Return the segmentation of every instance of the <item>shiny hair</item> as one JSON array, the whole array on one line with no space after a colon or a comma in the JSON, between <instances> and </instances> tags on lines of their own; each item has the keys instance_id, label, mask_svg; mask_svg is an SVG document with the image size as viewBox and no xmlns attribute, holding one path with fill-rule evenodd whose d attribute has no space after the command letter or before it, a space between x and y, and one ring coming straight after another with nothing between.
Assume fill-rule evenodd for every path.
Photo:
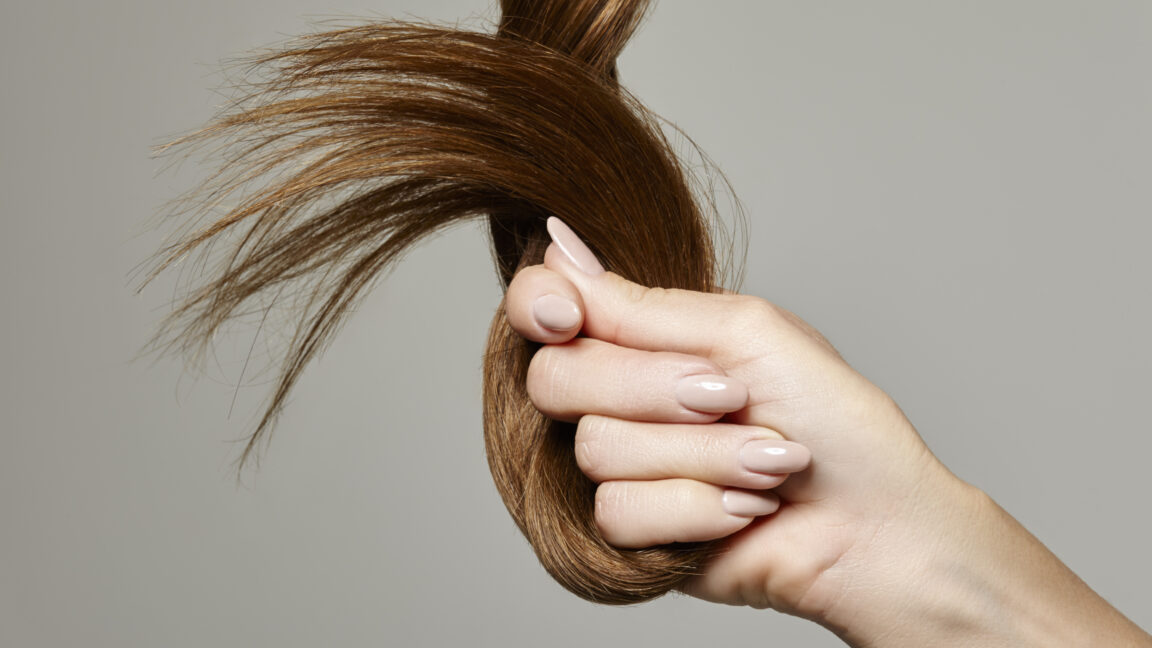
<instances>
[{"instance_id":1,"label":"shiny hair","mask_svg":"<svg viewBox=\"0 0 1152 648\"><path fill-rule=\"evenodd\" d=\"M259 79L247 81L247 94L205 127L173 141L167 148L218 141L225 157L220 170L182 202L196 216L173 244L160 251L146 282L190 254L226 246L214 273L192 288L159 327L154 349L202 352L225 323L290 295L296 324L273 393L239 461L249 460L269 433L302 369L329 341L354 305L383 273L420 239L467 218L487 218L497 272L504 288L520 268L541 263L548 240L544 219L558 215L588 243L608 270L645 285L712 292L720 281L707 207L656 118L619 85L615 60L647 11L647 0L505 0L495 35L409 22L377 22L304 36L275 51L248 59ZM574 425L548 419L533 407L524 388L528 365L537 347L512 331L501 305L492 321L484 361L484 433L491 472L505 505L551 576L577 595L599 603L633 603L662 595L697 571L713 550L713 543L687 543L637 550L616 549L600 538L593 517L595 484L579 471L572 448Z\"/></svg>"}]
</instances>

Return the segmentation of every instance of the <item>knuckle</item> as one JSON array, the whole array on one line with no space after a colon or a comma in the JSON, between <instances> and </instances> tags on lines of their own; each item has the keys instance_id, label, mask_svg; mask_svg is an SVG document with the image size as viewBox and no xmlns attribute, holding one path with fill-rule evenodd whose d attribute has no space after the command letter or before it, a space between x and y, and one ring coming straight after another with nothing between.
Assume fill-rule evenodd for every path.
<instances>
[{"instance_id":1,"label":"knuckle","mask_svg":"<svg viewBox=\"0 0 1152 648\"><path fill-rule=\"evenodd\" d=\"M538 409L553 408L555 399L554 394L563 393L566 373L564 366L563 354L557 346L544 346L535 353L529 364L526 379L526 388L529 398Z\"/></svg>"},{"instance_id":2,"label":"knuckle","mask_svg":"<svg viewBox=\"0 0 1152 648\"><path fill-rule=\"evenodd\" d=\"M758 328L764 328L777 325L782 319L781 309L774 304L761 298L747 295L733 296L731 319L737 325Z\"/></svg>"},{"instance_id":3,"label":"knuckle","mask_svg":"<svg viewBox=\"0 0 1152 648\"><path fill-rule=\"evenodd\" d=\"M609 543L622 540L622 531L628 528L630 515L633 504L634 496L627 483L621 482L605 482L598 486L595 496L595 523L601 534Z\"/></svg>"},{"instance_id":4,"label":"knuckle","mask_svg":"<svg viewBox=\"0 0 1152 648\"><path fill-rule=\"evenodd\" d=\"M656 287L649 287L628 282L623 289L623 298L629 312L635 313L642 312L653 306L657 305L666 298L667 289ZM635 322L632 317L625 315L615 320L615 329L610 332L612 339L629 339L638 334L634 329Z\"/></svg>"},{"instance_id":5,"label":"knuckle","mask_svg":"<svg viewBox=\"0 0 1152 648\"><path fill-rule=\"evenodd\" d=\"M649 303L663 293L664 289L656 287L650 287L635 283L629 282L624 284L623 295L626 302L640 306Z\"/></svg>"},{"instance_id":6,"label":"knuckle","mask_svg":"<svg viewBox=\"0 0 1152 648\"><path fill-rule=\"evenodd\" d=\"M603 481L608 474L608 469L612 454L610 447L611 443L610 419L601 416L591 415L584 415L578 422L575 438L575 453L578 465L585 475L594 481Z\"/></svg>"},{"instance_id":7,"label":"knuckle","mask_svg":"<svg viewBox=\"0 0 1152 648\"><path fill-rule=\"evenodd\" d=\"M676 480L671 480L667 488L664 506L669 509L669 513L684 511L692 510L696 494L695 482L685 479L678 479Z\"/></svg>"},{"instance_id":8,"label":"knuckle","mask_svg":"<svg viewBox=\"0 0 1152 648\"><path fill-rule=\"evenodd\" d=\"M647 305L658 304L667 300L668 289L660 287L643 287L640 293L637 301L638 305L642 307Z\"/></svg>"},{"instance_id":9,"label":"knuckle","mask_svg":"<svg viewBox=\"0 0 1152 648\"><path fill-rule=\"evenodd\" d=\"M755 347L764 337L767 332L778 331L783 320L779 307L761 298L744 295L737 295L732 297L724 310L725 333L728 339L737 342L738 346L749 348Z\"/></svg>"},{"instance_id":10,"label":"knuckle","mask_svg":"<svg viewBox=\"0 0 1152 648\"><path fill-rule=\"evenodd\" d=\"M728 463L716 461L718 457L728 457L732 452L732 439L731 435L720 434L711 427L707 426L697 443L691 444L689 448L690 455L688 457L691 466L694 470L693 474L710 475L714 472L713 467L720 463Z\"/></svg>"}]
</instances>

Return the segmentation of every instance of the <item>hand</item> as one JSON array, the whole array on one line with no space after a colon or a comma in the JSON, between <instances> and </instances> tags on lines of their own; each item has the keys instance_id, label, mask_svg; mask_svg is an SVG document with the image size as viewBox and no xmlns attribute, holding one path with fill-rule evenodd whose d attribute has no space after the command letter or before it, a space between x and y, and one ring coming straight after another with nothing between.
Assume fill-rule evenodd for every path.
<instances>
[{"instance_id":1,"label":"hand","mask_svg":"<svg viewBox=\"0 0 1152 648\"><path fill-rule=\"evenodd\" d=\"M523 270L510 286L506 303L511 323L523 336L549 344L538 352L528 374L528 391L538 409L553 417L579 421L576 452L584 471L597 482L597 523L608 541L625 548L730 535L723 553L683 589L691 595L718 602L773 608L816 620L856 645L939 645L981 637L1026 645L1025 638L1048 642L1047 632L1067 641L1078 631L1088 639L1103 626L1144 640L1148 638L1098 597L987 497L951 474L928 450L911 424L888 395L850 368L823 337L796 316L759 298L644 288L602 271L592 254L559 221L549 221L554 240L543 265ZM745 443L769 443L782 437L811 449L812 466L775 487L783 503L772 517L733 516L724 509L723 496L733 486L750 489L770 488L765 474L747 470ZM727 376L748 387L747 403L706 413L677 399L677 378L704 373Z\"/></svg>"},{"instance_id":2,"label":"hand","mask_svg":"<svg viewBox=\"0 0 1152 648\"><path fill-rule=\"evenodd\" d=\"M896 518L909 493L925 487L964 489L962 484L936 463L894 403L880 390L849 368L826 340L794 316L757 297L643 288L599 269L590 253L571 262L554 242L543 265L523 270L510 286L506 303L510 322L525 337L551 344L538 351L529 371L528 391L538 409L551 417L579 421L576 452L584 471L597 482L597 523L608 542L629 548L671 541L723 537L741 528L705 575L690 582L685 589L693 595L723 603L768 607L813 618L826 617L844 587L833 567L868 543L882 526ZM787 504L770 519L741 518L726 528L716 486L771 487L777 484L740 483L741 451L746 438L777 438L782 435L811 449L815 465L776 488ZM724 374L748 386L748 400L733 407L722 423L700 426L719 417L684 409L674 396L678 377L703 373ZM678 477L715 485L709 488L651 481ZM546 308L558 298L569 301L568 320L554 316L563 311ZM572 339L581 328L587 337Z\"/></svg>"}]
</instances>

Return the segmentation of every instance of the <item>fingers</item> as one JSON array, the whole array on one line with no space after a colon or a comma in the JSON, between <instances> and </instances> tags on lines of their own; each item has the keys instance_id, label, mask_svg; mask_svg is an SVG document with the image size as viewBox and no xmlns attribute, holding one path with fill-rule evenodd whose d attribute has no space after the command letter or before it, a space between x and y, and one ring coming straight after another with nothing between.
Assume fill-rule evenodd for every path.
<instances>
[{"instance_id":1,"label":"fingers","mask_svg":"<svg viewBox=\"0 0 1152 648\"><path fill-rule=\"evenodd\" d=\"M708 357L727 366L737 364L763 348L769 339L786 345L780 334L791 334L794 339L807 339L838 355L818 332L793 314L762 299L721 290L711 293L646 287L605 272L593 254L573 231L556 218L549 218L547 227L554 241L547 249L544 265L525 268L515 276L506 295L505 308L512 327L528 340L552 344L568 341L582 331L588 336L635 349L672 351Z\"/></svg>"},{"instance_id":2,"label":"fingers","mask_svg":"<svg viewBox=\"0 0 1152 648\"><path fill-rule=\"evenodd\" d=\"M771 330L796 331L775 306L761 299L739 295L644 287L602 270L592 253L573 231L556 218L548 218L547 228L554 241L546 250L544 265L570 281L583 297L585 335L635 349L674 351L709 357L727 366L737 363L743 354L755 352Z\"/></svg>"},{"instance_id":3,"label":"fingers","mask_svg":"<svg viewBox=\"0 0 1152 648\"><path fill-rule=\"evenodd\" d=\"M595 520L600 533L608 543L621 548L640 548L677 542L705 541L727 536L747 526L756 516L770 514L779 507L779 499L770 492L729 489L688 479L671 479L658 481L614 481L601 484L596 491Z\"/></svg>"},{"instance_id":4,"label":"fingers","mask_svg":"<svg viewBox=\"0 0 1152 648\"><path fill-rule=\"evenodd\" d=\"M811 456L806 447L785 440L775 431L760 427L719 423L707 424L658 424L591 415L580 418L575 439L575 454L581 470L595 482L624 481L644 481L683 478L725 486L757 490L775 488L791 474L808 468Z\"/></svg>"},{"instance_id":5,"label":"fingers","mask_svg":"<svg viewBox=\"0 0 1152 648\"><path fill-rule=\"evenodd\" d=\"M533 341L550 344L563 343L573 338L579 331L583 322L583 302L579 292L571 283L560 275L542 266L532 266L523 269L515 275L506 293L505 308L511 327L522 336Z\"/></svg>"},{"instance_id":6,"label":"fingers","mask_svg":"<svg viewBox=\"0 0 1152 648\"><path fill-rule=\"evenodd\" d=\"M706 423L718 419L722 414L739 410L747 404L748 390L742 382L725 376L716 364L703 358L678 353L642 351L618 346L590 338L578 338L561 345L548 345L536 352L529 366L526 385L529 397L538 410L556 420L575 421L585 414L599 414L623 419L661 422Z\"/></svg>"}]
</instances>

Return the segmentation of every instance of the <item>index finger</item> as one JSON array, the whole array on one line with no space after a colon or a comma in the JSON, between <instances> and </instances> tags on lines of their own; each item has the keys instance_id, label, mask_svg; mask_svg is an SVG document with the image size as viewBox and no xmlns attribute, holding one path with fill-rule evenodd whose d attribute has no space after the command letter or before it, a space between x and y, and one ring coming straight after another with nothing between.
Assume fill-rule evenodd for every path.
<instances>
[{"instance_id":1,"label":"index finger","mask_svg":"<svg viewBox=\"0 0 1152 648\"><path fill-rule=\"evenodd\" d=\"M604 270L587 247L572 230L556 217L548 219L548 230L553 239L545 253L545 266L559 273L579 291L584 303L584 334L620 346L649 351L672 351L709 358L727 368L763 351L767 341L792 328L773 305L762 299L741 295L646 287Z\"/></svg>"},{"instance_id":2,"label":"index finger","mask_svg":"<svg viewBox=\"0 0 1152 648\"><path fill-rule=\"evenodd\" d=\"M513 277L505 296L504 306L510 324L517 333L532 341L549 344L564 343L575 337L581 329L584 319L584 304L580 293L573 284L561 275L542 265L525 267Z\"/></svg>"}]
</instances>

